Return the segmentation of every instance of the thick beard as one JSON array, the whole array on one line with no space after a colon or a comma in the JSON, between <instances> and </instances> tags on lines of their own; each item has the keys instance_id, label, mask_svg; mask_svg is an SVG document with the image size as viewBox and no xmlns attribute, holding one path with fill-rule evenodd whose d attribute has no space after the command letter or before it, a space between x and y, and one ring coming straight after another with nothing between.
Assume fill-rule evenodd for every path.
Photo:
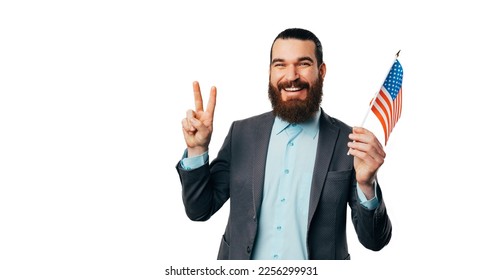
<instances>
[{"instance_id":1,"label":"thick beard","mask_svg":"<svg viewBox=\"0 0 482 280\"><path fill-rule=\"evenodd\" d=\"M305 83L300 85L304 87L308 87L308 94L306 100L291 100L283 101L281 97L281 88L288 86L280 84L276 87L269 83L269 89L268 91L274 114L284 120L290 123L302 123L307 121L312 118L319 109L322 100L323 90L322 92L323 82L322 77L319 77L317 82L311 87Z\"/></svg>"}]
</instances>

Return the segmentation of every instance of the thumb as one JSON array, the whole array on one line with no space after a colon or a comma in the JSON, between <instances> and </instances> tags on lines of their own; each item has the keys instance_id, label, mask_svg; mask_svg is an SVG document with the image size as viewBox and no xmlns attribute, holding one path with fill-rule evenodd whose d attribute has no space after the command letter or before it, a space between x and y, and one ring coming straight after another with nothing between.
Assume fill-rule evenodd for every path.
<instances>
[{"instance_id":1,"label":"thumb","mask_svg":"<svg viewBox=\"0 0 482 280\"><path fill-rule=\"evenodd\" d=\"M190 119L189 117L189 121L191 125L191 126L198 130L199 130L200 126L201 126L201 122L197 119L195 117L191 117Z\"/></svg>"},{"instance_id":2,"label":"thumb","mask_svg":"<svg viewBox=\"0 0 482 280\"><path fill-rule=\"evenodd\" d=\"M208 129L201 121L193 117L190 120L191 125L199 132L201 132L201 134L205 134Z\"/></svg>"}]
</instances>

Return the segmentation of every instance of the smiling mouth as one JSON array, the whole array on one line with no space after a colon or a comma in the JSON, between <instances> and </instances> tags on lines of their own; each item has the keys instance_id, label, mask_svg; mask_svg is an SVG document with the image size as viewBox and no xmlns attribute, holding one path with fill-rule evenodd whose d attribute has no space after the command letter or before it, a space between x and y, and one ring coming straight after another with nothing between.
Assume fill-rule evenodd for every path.
<instances>
[{"instance_id":1,"label":"smiling mouth","mask_svg":"<svg viewBox=\"0 0 482 280\"><path fill-rule=\"evenodd\" d=\"M300 87L291 87L287 88L284 88L285 91L290 92L296 92L302 90L302 88Z\"/></svg>"}]
</instances>

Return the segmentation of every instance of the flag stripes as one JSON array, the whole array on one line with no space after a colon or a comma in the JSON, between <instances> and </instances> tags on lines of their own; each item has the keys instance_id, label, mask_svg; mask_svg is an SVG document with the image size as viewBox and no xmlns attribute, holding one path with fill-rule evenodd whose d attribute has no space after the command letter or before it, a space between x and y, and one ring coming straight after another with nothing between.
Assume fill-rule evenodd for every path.
<instances>
[{"instance_id":1,"label":"flag stripes","mask_svg":"<svg viewBox=\"0 0 482 280\"><path fill-rule=\"evenodd\" d=\"M396 60L391 69L371 108L371 110L379 120L383 128L385 137L385 145L386 145L389 137L395 125L398 121L401 115L402 109L402 88L403 70L400 63Z\"/></svg>"}]
</instances>

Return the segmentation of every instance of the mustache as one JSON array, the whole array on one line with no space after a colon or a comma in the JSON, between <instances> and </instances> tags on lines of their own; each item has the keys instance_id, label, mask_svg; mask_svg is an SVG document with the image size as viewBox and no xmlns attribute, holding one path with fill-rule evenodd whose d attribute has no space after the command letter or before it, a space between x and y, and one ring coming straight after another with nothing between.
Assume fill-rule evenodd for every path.
<instances>
[{"instance_id":1,"label":"mustache","mask_svg":"<svg viewBox=\"0 0 482 280\"><path fill-rule=\"evenodd\" d=\"M279 82L277 86L277 88L280 92L283 89L294 87L295 88L299 88L303 89L311 87L310 86L309 84L300 80L294 80L296 81L291 81Z\"/></svg>"}]
</instances>

